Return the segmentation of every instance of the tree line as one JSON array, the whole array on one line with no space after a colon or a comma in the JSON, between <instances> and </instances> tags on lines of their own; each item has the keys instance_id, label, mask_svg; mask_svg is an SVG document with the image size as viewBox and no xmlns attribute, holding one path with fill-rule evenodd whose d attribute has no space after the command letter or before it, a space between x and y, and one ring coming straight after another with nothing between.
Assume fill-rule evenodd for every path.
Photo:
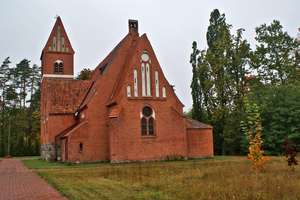
<instances>
[{"instance_id":1,"label":"tree line","mask_svg":"<svg viewBox=\"0 0 300 200\"><path fill-rule=\"evenodd\" d=\"M11 155L17 156L34 155L39 155L40 114L39 112L40 104L40 85L41 73L40 67L35 64L31 65L29 60L24 59L16 65L12 65L9 57L6 57L2 63L0 69L0 156Z\"/></svg>"},{"instance_id":2,"label":"tree line","mask_svg":"<svg viewBox=\"0 0 300 200\"><path fill-rule=\"evenodd\" d=\"M214 146L216 154L245 154L248 150L248 142L247 137L242 130L241 122L245 120L246 116L245 107L245 98L258 106L258 111L261 117L262 127L263 148L267 154L282 154L283 144L287 137L300 146L300 41L298 41L283 30L283 27L279 21L275 20L270 24L263 24L255 29L256 35L255 37L256 45L255 49L251 49L249 42L243 36L244 29L241 28L233 32L232 26L226 22L225 14L221 14L217 8L211 12L208 29L206 34L207 48L200 50L195 41L192 44L192 51L190 59L193 75L191 84L193 104L190 114L192 118L208 123L212 124L214 128Z\"/></svg>"}]
</instances>

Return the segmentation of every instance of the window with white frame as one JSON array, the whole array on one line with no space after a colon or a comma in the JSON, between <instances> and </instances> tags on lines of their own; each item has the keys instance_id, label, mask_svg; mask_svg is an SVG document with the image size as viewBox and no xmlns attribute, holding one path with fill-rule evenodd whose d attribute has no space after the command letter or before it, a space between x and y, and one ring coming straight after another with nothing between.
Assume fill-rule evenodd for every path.
<instances>
[{"instance_id":1,"label":"window with white frame","mask_svg":"<svg viewBox=\"0 0 300 200\"><path fill-rule=\"evenodd\" d=\"M151 74L150 62L150 58L147 52L145 51L144 51L141 56L141 66L142 84L142 96L151 96L151 78L150 74Z\"/></svg>"}]
</instances>

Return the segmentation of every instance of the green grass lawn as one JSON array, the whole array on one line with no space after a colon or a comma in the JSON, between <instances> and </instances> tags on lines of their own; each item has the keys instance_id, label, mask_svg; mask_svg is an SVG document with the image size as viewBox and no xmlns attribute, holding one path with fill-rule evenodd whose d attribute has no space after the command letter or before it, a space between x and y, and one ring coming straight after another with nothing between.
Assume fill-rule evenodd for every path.
<instances>
[{"instance_id":1,"label":"green grass lawn","mask_svg":"<svg viewBox=\"0 0 300 200\"><path fill-rule=\"evenodd\" d=\"M299 166L293 173L288 167L283 157L272 157L268 163L265 172L257 174L251 171L251 166L248 160L244 157L216 157L212 159L166 162L158 162L119 164L99 163L72 165L57 163L51 163L40 160L24 160L25 165L33 169L63 194L71 200L91 200L89 199L106 200L110 199L117 200L177 200L213 200L234 199L241 200L245 199L288 200L300 199L300 171Z\"/></svg>"}]
</instances>

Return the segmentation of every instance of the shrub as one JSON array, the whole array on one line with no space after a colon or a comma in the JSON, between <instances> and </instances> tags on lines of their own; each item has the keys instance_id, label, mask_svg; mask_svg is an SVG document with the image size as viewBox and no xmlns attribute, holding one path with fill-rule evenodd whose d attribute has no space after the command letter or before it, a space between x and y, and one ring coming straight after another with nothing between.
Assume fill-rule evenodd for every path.
<instances>
[{"instance_id":1,"label":"shrub","mask_svg":"<svg viewBox=\"0 0 300 200\"><path fill-rule=\"evenodd\" d=\"M243 131L246 135L249 143L248 151L248 159L252 161L252 166L255 171L260 171L264 170L265 163L269 159L263 155L264 151L262 149L262 145L263 141L261 137L262 128L260 115L259 110L259 109L256 103L250 102L246 96L244 100L246 119L246 120L241 122L241 127Z\"/></svg>"},{"instance_id":2,"label":"shrub","mask_svg":"<svg viewBox=\"0 0 300 200\"><path fill-rule=\"evenodd\" d=\"M284 142L285 155L287 159L288 166L290 166L294 171L294 168L297 164L298 166L298 161L296 159L297 152L297 148L295 144L291 139L290 141L287 137Z\"/></svg>"},{"instance_id":3,"label":"shrub","mask_svg":"<svg viewBox=\"0 0 300 200\"><path fill-rule=\"evenodd\" d=\"M166 161L180 161L185 160L185 157L181 155L171 154L173 155L167 155L165 158Z\"/></svg>"}]
</instances>

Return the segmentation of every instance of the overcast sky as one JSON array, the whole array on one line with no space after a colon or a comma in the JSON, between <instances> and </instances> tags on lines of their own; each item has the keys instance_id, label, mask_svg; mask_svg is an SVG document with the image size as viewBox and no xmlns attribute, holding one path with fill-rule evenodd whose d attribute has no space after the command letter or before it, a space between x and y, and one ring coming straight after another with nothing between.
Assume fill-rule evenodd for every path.
<instances>
[{"instance_id":1,"label":"overcast sky","mask_svg":"<svg viewBox=\"0 0 300 200\"><path fill-rule=\"evenodd\" d=\"M128 32L127 19L138 19L140 34L147 33L165 74L170 83L174 85L178 96L186 106L185 110L191 108L192 102L190 91L190 84L192 75L189 60L192 41L196 40L201 49L206 48L206 34L210 13L214 8L218 8L221 12L226 14L227 22L233 25L233 31L239 28L246 29L245 36L254 48L255 27L265 23L269 23L274 19L279 19L287 32L295 37L300 26L300 0L294 0L176 0L56 0L1 0L0 5L0 62L9 55L14 63L26 58L40 65L39 57L54 24L56 15L60 15L75 52L75 72L77 73L84 67L94 68Z\"/></svg>"}]
</instances>

